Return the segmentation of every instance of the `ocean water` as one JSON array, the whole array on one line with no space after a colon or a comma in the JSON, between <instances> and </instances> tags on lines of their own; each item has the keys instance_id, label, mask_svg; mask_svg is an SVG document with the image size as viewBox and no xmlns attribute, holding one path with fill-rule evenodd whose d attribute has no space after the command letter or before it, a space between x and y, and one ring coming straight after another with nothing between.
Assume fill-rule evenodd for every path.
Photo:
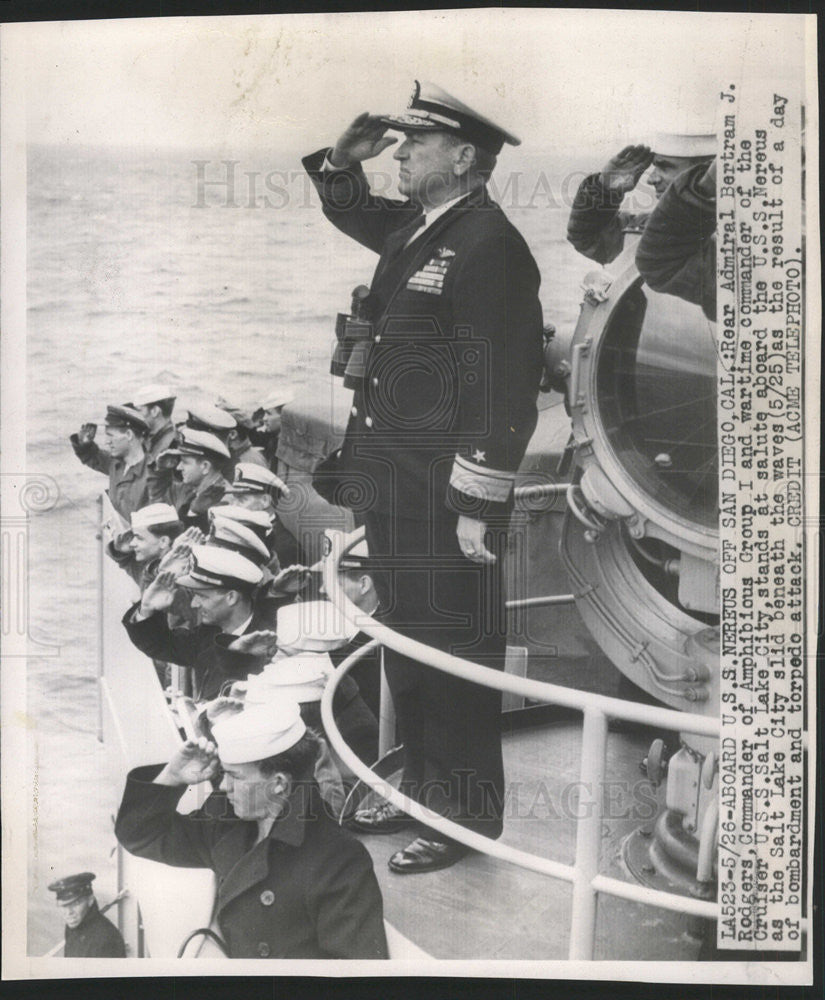
<instances>
[{"instance_id":1,"label":"ocean water","mask_svg":"<svg viewBox=\"0 0 825 1000\"><path fill-rule=\"evenodd\" d=\"M181 401L221 397L253 409L273 385L286 384L297 394L325 391L335 313L348 307L351 288L370 279L376 257L335 231L324 218L295 157L238 156L231 167L224 156L197 150L158 155L155 151L33 147L29 149L28 216L27 472L52 477L56 497L53 507L31 516L29 528L30 630L33 641L52 647L47 655L30 657L27 677L29 808L28 817L28 952L43 955L62 937L62 922L46 885L56 877L87 869L97 872L98 899L105 904L115 893L112 820L123 788L103 779L106 749L97 741L97 497L108 481L76 461L67 437L86 420L102 424L106 403L127 401L134 387L162 379L174 385ZM499 180L500 202L530 244L541 271L545 321L571 331L579 309L581 277L592 267L564 241L570 179L595 166L536 158ZM235 180L231 198L226 180Z\"/></svg>"}]
</instances>

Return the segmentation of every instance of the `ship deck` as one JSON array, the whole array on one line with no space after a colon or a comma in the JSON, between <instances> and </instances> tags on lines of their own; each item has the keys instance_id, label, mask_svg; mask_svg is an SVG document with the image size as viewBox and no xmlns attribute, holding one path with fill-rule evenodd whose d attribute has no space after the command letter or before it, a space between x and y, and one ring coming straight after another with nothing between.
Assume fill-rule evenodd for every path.
<instances>
[{"instance_id":1,"label":"ship deck","mask_svg":"<svg viewBox=\"0 0 825 1000\"><path fill-rule=\"evenodd\" d=\"M450 869L422 875L398 876L387 870L389 855L405 846L416 833L406 830L389 835L359 837L371 854L384 899L385 916L394 927L435 959L563 960L567 958L572 890L568 884L474 852ZM578 795L580 726L575 718L505 733L503 744L508 785L503 843L570 865L575 860L576 812L587 805ZM599 898L595 958L605 960L696 960L700 945L686 916L603 895ZM601 872L632 881L621 857L622 842L638 827L652 824L657 795L639 767L650 743L650 735L611 733L608 740L608 774L602 842Z\"/></svg>"}]
</instances>

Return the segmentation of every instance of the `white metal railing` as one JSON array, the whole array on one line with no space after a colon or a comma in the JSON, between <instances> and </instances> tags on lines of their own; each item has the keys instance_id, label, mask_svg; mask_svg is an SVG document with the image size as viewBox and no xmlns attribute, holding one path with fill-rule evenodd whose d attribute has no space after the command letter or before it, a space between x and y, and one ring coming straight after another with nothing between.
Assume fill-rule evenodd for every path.
<instances>
[{"instance_id":1,"label":"white metal railing","mask_svg":"<svg viewBox=\"0 0 825 1000\"><path fill-rule=\"evenodd\" d=\"M569 959L592 960L594 951L597 897L599 892L677 912L718 920L719 903L646 888L606 876L599 873L601 830L601 797L593 795L597 806L577 820L575 864L568 865L511 847L470 831L412 800L375 775L345 744L332 716L332 700L344 674L363 656L381 644L415 660L465 680L546 703L556 704L583 712L580 779L584 788L599 789L605 778L608 717L711 737L719 737L719 719L640 704L502 673L433 648L398 633L364 613L348 600L338 580L338 564L343 554L363 538L363 530L347 537L338 532L326 532L332 547L324 562L324 584L327 594L344 616L374 640L355 652L337 668L325 690L321 705L322 724L335 750L358 777L385 798L421 822L447 836L490 856L573 884Z\"/></svg>"}]
</instances>

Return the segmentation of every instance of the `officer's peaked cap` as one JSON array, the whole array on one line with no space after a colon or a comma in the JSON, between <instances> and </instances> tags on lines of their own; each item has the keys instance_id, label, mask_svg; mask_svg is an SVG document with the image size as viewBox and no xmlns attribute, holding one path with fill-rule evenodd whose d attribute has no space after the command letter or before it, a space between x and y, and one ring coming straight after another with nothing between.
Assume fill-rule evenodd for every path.
<instances>
[{"instance_id":1,"label":"officer's peaked cap","mask_svg":"<svg viewBox=\"0 0 825 1000\"><path fill-rule=\"evenodd\" d=\"M91 883L96 877L94 873L88 872L82 872L58 880L48 885L48 890L56 893L57 902L67 904L93 894Z\"/></svg>"},{"instance_id":2,"label":"officer's peaked cap","mask_svg":"<svg viewBox=\"0 0 825 1000\"><path fill-rule=\"evenodd\" d=\"M263 574L260 568L254 562L237 552L225 548L207 544L192 546L192 565L188 572L176 581L179 586L197 590L220 588L232 589L239 588L247 590L261 582Z\"/></svg>"},{"instance_id":3,"label":"officer's peaked cap","mask_svg":"<svg viewBox=\"0 0 825 1000\"><path fill-rule=\"evenodd\" d=\"M519 145L520 139L505 129L435 84L415 81L415 87L406 110L399 114L384 116L380 120L393 128L403 131L423 131L436 130L449 132L495 155L499 153L504 143Z\"/></svg>"}]
</instances>

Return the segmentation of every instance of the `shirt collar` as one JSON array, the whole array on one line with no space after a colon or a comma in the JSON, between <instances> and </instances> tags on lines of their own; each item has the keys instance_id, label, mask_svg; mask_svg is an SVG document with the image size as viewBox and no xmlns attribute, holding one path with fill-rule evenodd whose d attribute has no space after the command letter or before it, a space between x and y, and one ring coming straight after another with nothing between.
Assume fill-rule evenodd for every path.
<instances>
[{"instance_id":1,"label":"shirt collar","mask_svg":"<svg viewBox=\"0 0 825 1000\"><path fill-rule=\"evenodd\" d=\"M200 496L211 487L219 483L224 479L218 470L214 469L201 481L196 490L196 495Z\"/></svg>"},{"instance_id":2,"label":"shirt collar","mask_svg":"<svg viewBox=\"0 0 825 1000\"><path fill-rule=\"evenodd\" d=\"M424 222L423 229L427 228L459 202L467 197L474 192L469 192L465 192L446 202L424 213ZM420 235L421 230L415 235Z\"/></svg>"},{"instance_id":3,"label":"shirt collar","mask_svg":"<svg viewBox=\"0 0 825 1000\"><path fill-rule=\"evenodd\" d=\"M243 635L250 624L254 615L254 610L245 621L235 629L231 630L226 634L237 636Z\"/></svg>"}]
</instances>

